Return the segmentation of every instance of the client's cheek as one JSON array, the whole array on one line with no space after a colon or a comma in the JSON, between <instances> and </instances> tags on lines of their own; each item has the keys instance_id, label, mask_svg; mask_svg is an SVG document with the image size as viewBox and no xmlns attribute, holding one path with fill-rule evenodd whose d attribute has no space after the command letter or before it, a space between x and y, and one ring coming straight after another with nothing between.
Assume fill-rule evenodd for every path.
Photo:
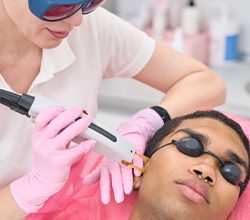
<instances>
[{"instance_id":1,"label":"client's cheek","mask_svg":"<svg viewBox=\"0 0 250 220\"><path fill-rule=\"evenodd\" d=\"M221 219L227 219L226 217L231 213L237 203L237 202L239 198L239 191L237 187L233 185L229 185L229 184L222 181L217 181L217 184L211 190L211 195L212 201L211 199L211 204L213 208L213 212L218 216L221 216Z\"/></svg>"}]
</instances>

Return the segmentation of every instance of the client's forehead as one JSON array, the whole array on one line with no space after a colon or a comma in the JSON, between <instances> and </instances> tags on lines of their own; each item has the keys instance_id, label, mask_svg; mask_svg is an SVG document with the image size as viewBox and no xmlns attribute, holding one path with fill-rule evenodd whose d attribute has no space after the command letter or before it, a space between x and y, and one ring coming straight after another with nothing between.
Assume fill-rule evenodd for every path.
<instances>
[{"instance_id":1,"label":"client's forehead","mask_svg":"<svg viewBox=\"0 0 250 220\"><path fill-rule=\"evenodd\" d=\"M238 134L233 129L222 122L211 118L197 118L193 119L189 119L185 120L177 127L173 133L175 133L179 136L188 135L181 131L184 129L187 129L200 133L204 135L208 138L209 142L208 144L212 146L217 146L221 148L223 150L233 150L238 154L246 161L248 161L248 158L246 150Z\"/></svg>"}]
</instances>

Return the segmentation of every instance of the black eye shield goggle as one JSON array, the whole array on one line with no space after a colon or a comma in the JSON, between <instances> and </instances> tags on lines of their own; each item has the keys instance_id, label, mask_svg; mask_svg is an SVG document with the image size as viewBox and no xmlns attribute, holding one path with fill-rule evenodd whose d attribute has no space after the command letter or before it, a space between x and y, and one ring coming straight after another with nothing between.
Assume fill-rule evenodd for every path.
<instances>
[{"instance_id":1,"label":"black eye shield goggle","mask_svg":"<svg viewBox=\"0 0 250 220\"><path fill-rule=\"evenodd\" d=\"M241 190L243 190L244 189L246 184L240 180L242 175L239 166L231 162L225 161L211 151L204 149L204 147L201 142L196 139L192 137L188 137L180 140L174 140L174 139L169 143L163 145L156 149L151 155L153 155L155 152L164 147L172 144L176 146L176 147L179 151L180 152L188 156L193 157L198 157L204 154L208 154L215 158L219 161L220 167L219 165L219 170L224 179L231 184L235 185L240 186Z\"/></svg>"}]
</instances>

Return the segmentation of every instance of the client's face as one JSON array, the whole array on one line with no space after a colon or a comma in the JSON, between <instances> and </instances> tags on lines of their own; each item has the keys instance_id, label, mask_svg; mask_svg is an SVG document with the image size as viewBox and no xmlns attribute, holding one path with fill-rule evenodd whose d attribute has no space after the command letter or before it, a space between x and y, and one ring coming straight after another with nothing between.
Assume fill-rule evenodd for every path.
<instances>
[{"instance_id":1,"label":"client's face","mask_svg":"<svg viewBox=\"0 0 250 220\"><path fill-rule=\"evenodd\" d=\"M158 215L158 219L200 220L213 219L219 220L226 219L234 207L239 197L240 187L231 183L223 177L220 171L221 164L218 159L206 153L198 157L193 157L185 155L178 150L175 144L170 144L155 152L147 171L142 178L139 194L138 204L150 212ZM248 165L248 156L243 144L235 131L220 122L213 119L190 119L185 121L172 133L163 139L161 145L169 143L173 140L179 140L191 137L196 138L200 136L204 136L206 140L200 139L199 141L203 142L204 149L212 152L218 156L226 162L229 162L237 166L241 172L240 181L244 182L246 175L246 170L243 164ZM245 162L239 164L240 159ZM196 133L193 136L192 132Z\"/></svg>"}]
</instances>

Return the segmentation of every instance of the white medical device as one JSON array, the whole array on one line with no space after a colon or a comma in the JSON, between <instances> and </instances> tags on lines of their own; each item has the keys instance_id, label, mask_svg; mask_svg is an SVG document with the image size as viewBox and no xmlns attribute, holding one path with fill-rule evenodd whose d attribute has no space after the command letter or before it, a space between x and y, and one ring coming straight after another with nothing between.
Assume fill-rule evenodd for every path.
<instances>
[{"instance_id":1,"label":"white medical device","mask_svg":"<svg viewBox=\"0 0 250 220\"><path fill-rule=\"evenodd\" d=\"M78 143L86 139L93 139L97 141L97 143L92 150L104 156L116 161L120 162L124 161L127 165L131 163L133 158L136 153L135 150L136 150L135 146L122 136L118 133L110 129L104 125L98 122L94 119L87 129L75 138L71 141ZM7 91L0 89L0 103L1 103L9 107L13 110L22 114L30 118L34 121L39 112L48 107L57 105L59 104L44 97L38 96L34 97L26 94L20 95ZM84 114L81 116L84 117Z\"/></svg>"}]
</instances>

